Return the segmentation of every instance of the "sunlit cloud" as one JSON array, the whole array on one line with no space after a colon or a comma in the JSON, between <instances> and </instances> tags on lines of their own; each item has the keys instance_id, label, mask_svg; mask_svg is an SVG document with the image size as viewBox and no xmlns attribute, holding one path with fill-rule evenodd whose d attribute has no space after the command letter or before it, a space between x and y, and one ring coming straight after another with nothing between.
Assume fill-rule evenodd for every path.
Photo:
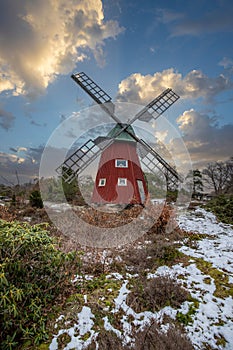
<instances>
[{"instance_id":1,"label":"sunlit cloud","mask_svg":"<svg viewBox=\"0 0 233 350\"><path fill-rule=\"evenodd\" d=\"M118 89L117 100L126 102L148 103L167 88L171 88L184 99L190 99L203 98L208 102L213 101L216 95L220 94L222 92L233 88L233 82L222 74L214 78L209 77L199 70L192 70L184 76L180 73L175 71L172 67L161 72L157 72L153 75L143 75L140 73L134 73L119 83Z\"/></svg>"},{"instance_id":2,"label":"sunlit cloud","mask_svg":"<svg viewBox=\"0 0 233 350\"><path fill-rule=\"evenodd\" d=\"M157 131L155 132L155 136L160 142L164 143L168 135L168 131L166 130L162 131Z\"/></svg>"},{"instance_id":3,"label":"sunlit cloud","mask_svg":"<svg viewBox=\"0 0 233 350\"><path fill-rule=\"evenodd\" d=\"M14 154L9 154L1 152L0 153L0 157L2 166L5 167L5 165L9 163L9 162L11 163L15 163L13 164L17 163L20 164L24 162L25 162L25 158L20 157Z\"/></svg>"},{"instance_id":4,"label":"sunlit cloud","mask_svg":"<svg viewBox=\"0 0 233 350\"><path fill-rule=\"evenodd\" d=\"M16 2L13 0L2 0L0 8L0 92L7 91L14 95L25 94L30 97L34 97L38 94L43 93L44 89L60 74L66 74L73 70L77 62L85 60L92 54L101 66L104 62L104 41L109 38L114 38L123 31L117 21L109 20L105 22L103 8L101 0L82 0L78 1L72 0L49 0L45 1L37 0L31 1L19 0Z\"/></svg>"},{"instance_id":5,"label":"sunlit cloud","mask_svg":"<svg viewBox=\"0 0 233 350\"><path fill-rule=\"evenodd\" d=\"M38 178L39 170L39 166L41 157L44 147L40 146L37 148L29 148L18 146L20 147L10 147L10 151L15 153L13 154L4 152L0 152L0 157L1 169L0 173L1 181L5 178L9 183L17 183L16 172L17 170L17 175L19 179L20 184L32 181L36 178ZM51 159L56 159L55 153L59 151L57 150L52 150L53 152Z\"/></svg>"}]
</instances>

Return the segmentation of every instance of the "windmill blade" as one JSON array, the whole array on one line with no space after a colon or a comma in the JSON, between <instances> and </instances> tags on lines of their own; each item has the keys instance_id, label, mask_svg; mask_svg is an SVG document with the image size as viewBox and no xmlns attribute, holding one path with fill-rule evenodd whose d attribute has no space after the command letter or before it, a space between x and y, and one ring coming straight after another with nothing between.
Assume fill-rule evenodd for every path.
<instances>
[{"instance_id":1,"label":"windmill blade","mask_svg":"<svg viewBox=\"0 0 233 350\"><path fill-rule=\"evenodd\" d=\"M146 106L139 112L137 113L132 120L128 122L128 126L132 124L134 121L138 120L147 122L151 120L153 117L155 121L161 114L162 114L173 104L180 98L172 89L166 89L165 91L158 96ZM146 144L143 140L141 140L131 133L130 132L127 128L122 129L121 132L124 130L139 143L142 142ZM154 151L149 145L147 146L152 149L150 151ZM163 159L158 155L161 159L162 161Z\"/></svg>"},{"instance_id":2,"label":"windmill blade","mask_svg":"<svg viewBox=\"0 0 233 350\"><path fill-rule=\"evenodd\" d=\"M138 153L141 159L141 163L148 169L153 172L157 169L161 170L165 175L166 173L167 180L168 180L176 184L178 180L179 181L183 181L181 177L175 169L163 158L148 144L143 140L141 138L138 142Z\"/></svg>"},{"instance_id":3,"label":"windmill blade","mask_svg":"<svg viewBox=\"0 0 233 350\"><path fill-rule=\"evenodd\" d=\"M110 140L112 140L108 137L102 136L98 136L94 141L94 142L97 146L103 150L103 148L104 150L106 145L110 145Z\"/></svg>"},{"instance_id":4,"label":"windmill blade","mask_svg":"<svg viewBox=\"0 0 233 350\"><path fill-rule=\"evenodd\" d=\"M157 97L146 106L139 112L135 115L135 117L130 121L130 125L131 124L136 120L147 122L154 118L155 120L162 114L174 103L179 99L179 96L171 89L167 89Z\"/></svg>"},{"instance_id":5,"label":"windmill blade","mask_svg":"<svg viewBox=\"0 0 233 350\"><path fill-rule=\"evenodd\" d=\"M94 140L90 139L79 148L64 161L56 170L56 171L62 178L65 182L70 183L94 161L101 153L104 149L110 146L114 141L114 139L110 139L105 138L103 141L98 138Z\"/></svg>"},{"instance_id":6,"label":"windmill blade","mask_svg":"<svg viewBox=\"0 0 233 350\"><path fill-rule=\"evenodd\" d=\"M116 122L120 122L120 120L114 115L115 105L112 103L111 98L107 93L103 90L88 76L83 72L79 72L81 73L72 74L71 77L86 93L94 99L94 101L98 103L104 111L110 115Z\"/></svg>"}]
</instances>

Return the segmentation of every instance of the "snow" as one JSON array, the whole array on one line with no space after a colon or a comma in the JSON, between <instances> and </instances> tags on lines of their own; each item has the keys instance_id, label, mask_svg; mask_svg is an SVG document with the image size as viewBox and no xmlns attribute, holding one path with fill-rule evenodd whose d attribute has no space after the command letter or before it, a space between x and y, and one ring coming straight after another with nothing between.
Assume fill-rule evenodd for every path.
<instances>
[{"instance_id":1,"label":"snow","mask_svg":"<svg viewBox=\"0 0 233 350\"><path fill-rule=\"evenodd\" d=\"M115 278L117 280L121 280L123 278L121 274L117 273L113 273L115 272L112 273L107 275L106 278L108 279Z\"/></svg>"},{"instance_id":2,"label":"snow","mask_svg":"<svg viewBox=\"0 0 233 350\"><path fill-rule=\"evenodd\" d=\"M61 329L58 333L53 339L52 342L49 347L49 350L58 350L58 343L57 339L60 335L65 333L69 335L71 339L69 343L65 346L64 350L74 349L81 350L88 346L95 338L97 334L92 328L94 324L93 318L95 317L92 313L90 308L86 306L84 306L81 311L81 312L77 314L77 316L78 322L72 327L68 329ZM89 332L90 332L90 336L85 342L81 337L84 335L88 333ZM77 337L76 334L78 330L79 335ZM56 321L61 320L59 317Z\"/></svg>"},{"instance_id":3,"label":"snow","mask_svg":"<svg viewBox=\"0 0 233 350\"><path fill-rule=\"evenodd\" d=\"M200 258L207 262L211 263L213 268L218 269L228 280L228 286L233 287L233 229L228 225L218 223L214 215L201 208L195 210L182 215L179 219L179 226L187 231L209 236L196 242L195 248L189 246L184 243L179 250L190 257L188 265L180 263L172 266L161 266L153 273L148 273L147 278L153 278L160 275L168 275L175 278L188 289L191 295L196 301L191 323L185 326L186 333L192 342L196 350L201 350L209 347L215 350L233 350L233 305L232 292L225 297L216 296L217 282L213 277L202 272L198 267L195 259ZM103 318L104 328L108 331L113 331L125 343L133 344L132 326L137 326L140 331L152 320L156 320L161 323L161 331L167 331L167 324L162 324L164 316L167 315L175 320L177 313L187 314L194 302L190 301L185 301L178 310L171 307L166 307L155 313L148 311L137 313L127 304L127 297L130 292L128 287L129 279L136 278L137 275L126 274L125 276L113 272L105 277L120 281L121 285L117 296L113 301L112 309L105 308L106 314ZM64 349L84 349L94 340L99 347L96 340L98 333L93 330L95 319L90 307L85 305L77 315L77 319L72 327L67 328L61 323L61 328L54 337L50 345L49 350L58 350L58 337L62 334L67 333L71 339ZM120 329L116 329L111 323L107 313L120 318ZM57 331L59 323L65 321L63 313L57 320L54 327ZM224 338L226 342L225 346L218 343L218 339ZM80 280L81 276L76 276L73 282ZM84 294L84 300L87 305L88 296ZM88 334L88 338L84 341L81 337ZM90 279L89 275L81 278Z\"/></svg>"},{"instance_id":4,"label":"snow","mask_svg":"<svg viewBox=\"0 0 233 350\"><path fill-rule=\"evenodd\" d=\"M47 209L51 209L56 212L60 213L67 210L71 209L71 206L67 203L54 203L46 201L43 201L44 205Z\"/></svg>"},{"instance_id":5,"label":"snow","mask_svg":"<svg viewBox=\"0 0 233 350\"><path fill-rule=\"evenodd\" d=\"M79 331L80 335L83 335L90 331L91 331L91 329L94 324L93 320L91 319L95 316L92 313L90 308L85 306L84 306L82 310L78 315L79 323ZM87 321L88 319L88 323Z\"/></svg>"},{"instance_id":6,"label":"snow","mask_svg":"<svg viewBox=\"0 0 233 350\"><path fill-rule=\"evenodd\" d=\"M77 275L70 281L73 283L80 282L84 280L88 281L93 280L94 276L86 274L87 275Z\"/></svg>"}]
</instances>

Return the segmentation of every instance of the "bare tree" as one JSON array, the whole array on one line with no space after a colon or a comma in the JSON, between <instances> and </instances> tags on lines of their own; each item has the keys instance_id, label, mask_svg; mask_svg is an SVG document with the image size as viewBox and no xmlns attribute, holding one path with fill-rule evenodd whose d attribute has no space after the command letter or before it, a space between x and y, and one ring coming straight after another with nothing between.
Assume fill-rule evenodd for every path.
<instances>
[{"instance_id":1,"label":"bare tree","mask_svg":"<svg viewBox=\"0 0 233 350\"><path fill-rule=\"evenodd\" d=\"M228 175L229 179L226 186L225 191L227 193L231 193L232 195L233 191L233 157L231 157L226 163L228 170Z\"/></svg>"},{"instance_id":2,"label":"bare tree","mask_svg":"<svg viewBox=\"0 0 233 350\"><path fill-rule=\"evenodd\" d=\"M229 160L225 162L221 162L209 163L207 167L202 171L203 176L203 180L204 180L207 188L212 189L213 189L216 195L227 193L231 192L233 189L233 158L232 156Z\"/></svg>"}]
</instances>

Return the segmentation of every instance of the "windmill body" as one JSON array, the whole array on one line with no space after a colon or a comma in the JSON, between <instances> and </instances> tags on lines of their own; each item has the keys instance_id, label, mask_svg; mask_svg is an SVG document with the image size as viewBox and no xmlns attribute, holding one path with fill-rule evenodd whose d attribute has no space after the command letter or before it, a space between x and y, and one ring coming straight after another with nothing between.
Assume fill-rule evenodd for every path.
<instances>
[{"instance_id":1,"label":"windmill body","mask_svg":"<svg viewBox=\"0 0 233 350\"><path fill-rule=\"evenodd\" d=\"M111 102L111 97L83 72L71 75L74 81L113 119L116 124L107 136L100 136L95 139L90 139L86 142L65 160L56 170L66 183L70 183L76 178L95 160L100 157L94 189L92 196L92 202L99 204L107 203L120 204L143 204L146 200L148 196L148 189L146 180L143 172L140 163L151 172L156 174L159 169L165 176L168 184L177 187L178 183L181 179L175 168L173 167L152 148L146 141L139 138L135 133L132 125L136 120L147 122L152 119L155 120L161 115L174 103L179 99L178 95L168 88L147 105L126 124L122 123L120 119L114 113L115 105Z\"/></svg>"},{"instance_id":2,"label":"windmill body","mask_svg":"<svg viewBox=\"0 0 233 350\"><path fill-rule=\"evenodd\" d=\"M96 177L94 189L92 197L92 202L96 204L110 203L113 204L144 204L145 201L148 195L147 185L144 174L142 170L137 152L137 142L130 136L128 132L124 131L119 134L119 136L115 137L122 127L118 123L106 137L114 139L114 142L102 152ZM127 130L134 135L134 131L132 127L128 125Z\"/></svg>"}]
</instances>

